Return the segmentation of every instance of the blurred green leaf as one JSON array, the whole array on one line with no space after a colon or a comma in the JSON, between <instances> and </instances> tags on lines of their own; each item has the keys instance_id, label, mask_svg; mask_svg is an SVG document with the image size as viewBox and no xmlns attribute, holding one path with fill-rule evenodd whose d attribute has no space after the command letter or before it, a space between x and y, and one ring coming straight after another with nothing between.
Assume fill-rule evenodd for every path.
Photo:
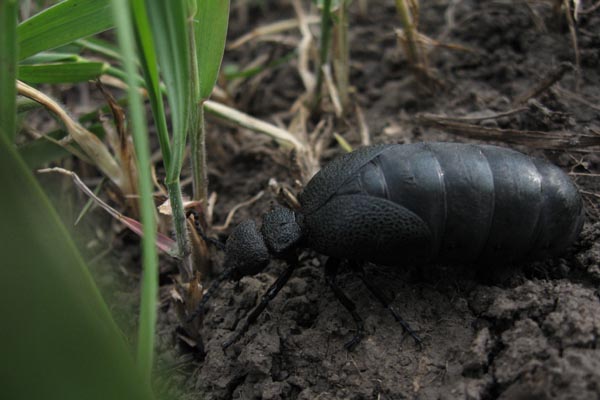
<instances>
[{"instance_id":1,"label":"blurred green leaf","mask_svg":"<svg viewBox=\"0 0 600 400\"><path fill-rule=\"evenodd\" d=\"M18 27L19 59L22 60L42 51L49 50L85 37L110 29L113 25L109 0L67 0L57 4L22 22Z\"/></svg>"},{"instance_id":2,"label":"blurred green leaf","mask_svg":"<svg viewBox=\"0 0 600 400\"><path fill-rule=\"evenodd\" d=\"M330 7L332 11L334 11L346 0L333 0L331 1L331 5ZM326 0L313 0L312 2L322 11L324 7L324 4Z\"/></svg>"},{"instance_id":3,"label":"blurred green leaf","mask_svg":"<svg viewBox=\"0 0 600 400\"><path fill-rule=\"evenodd\" d=\"M252 77L266 70L280 66L297 57L297 51L294 50L283 56L273 60L268 63L268 64L255 67L251 67L243 70L240 70L238 66L234 65L223 65L223 74L226 80L231 80L241 78L247 79Z\"/></svg>"},{"instance_id":4,"label":"blurred green leaf","mask_svg":"<svg viewBox=\"0 0 600 400\"><path fill-rule=\"evenodd\" d=\"M341 148L348 153L353 151L353 149L346 139L337 133L334 133L334 137L338 143Z\"/></svg>"},{"instance_id":5,"label":"blurred green leaf","mask_svg":"<svg viewBox=\"0 0 600 400\"><path fill-rule=\"evenodd\" d=\"M196 51L200 88L199 99L208 99L216 82L224 51L228 25L229 11L229 0L196 0L196 14L194 18L194 30Z\"/></svg>"},{"instance_id":6,"label":"blurred green leaf","mask_svg":"<svg viewBox=\"0 0 600 400\"><path fill-rule=\"evenodd\" d=\"M43 138L39 138L18 147L18 152L27 166L32 169L40 167L50 162L58 160L70 154L68 151L59 145ZM66 131L55 131L46 135L56 139L60 139L66 135Z\"/></svg>"},{"instance_id":7,"label":"blurred green leaf","mask_svg":"<svg viewBox=\"0 0 600 400\"><path fill-rule=\"evenodd\" d=\"M41 105L33 100L23 96L17 96L17 104L16 102L17 110L17 114L25 113L32 110L38 109L42 107Z\"/></svg>"},{"instance_id":8,"label":"blurred green leaf","mask_svg":"<svg viewBox=\"0 0 600 400\"><path fill-rule=\"evenodd\" d=\"M0 3L0 136L4 136L12 142L16 134L16 98L17 94L15 81L16 77L17 48L16 27L18 3L16 0L2 0Z\"/></svg>"},{"instance_id":9,"label":"blurred green leaf","mask_svg":"<svg viewBox=\"0 0 600 400\"><path fill-rule=\"evenodd\" d=\"M86 81L95 79L107 71L109 67L109 63L97 62L81 61L79 62L72 62L47 64L25 65L19 66L18 73L19 79L28 83L70 83Z\"/></svg>"},{"instance_id":10,"label":"blurred green leaf","mask_svg":"<svg viewBox=\"0 0 600 400\"><path fill-rule=\"evenodd\" d=\"M0 211L0 252L3 258L3 266L0 270L0 314L3 318L0 333L0 390L2 399L27 400L35 399L58 400L153 399L151 388L143 383L124 340L67 231L34 178L5 137L0 137L0 180L3 186Z\"/></svg>"},{"instance_id":11,"label":"blurred green leaf","mask_svg":"<svg viewBox=\"0 0 600 400\"><path fill-rule=\"evenodd\" d=\"M63 147L47 139L42 137L26 143L17 148L18 153L25 163L31 169L41 167L51 162L57 161L71 154ZM103 127L99 124L86 128L100 138L104 137L105 133ZM63 138L68 134L63 130L56 130L45 135L58 141ZM78 148L77 144L73 144L74 147Z\"/></svg>"},{"instance_id":12,"label":"blurred green leaf","mask_svg":"<svg viewBox=\"0 0 600 400\"><path fill-rule=\"evenodd\" d=\"M113 16L117 30L117 34L126 81L130 108L130 119L136 155L139 191L140 195L139 203L143 233L142 242L142 257L144 272L142 280L138 338L137 349L137 362L145 382L151 383L154 354L154 341L157 316L158 290L158 258L155 245L156 237L156 225L155 206L153 196L153 185L151 173L152 167L150 156L150 147L142 98L136 86L136 63L134 29L134 19L128 3L124 5L121 0L112 0Z\"/></svg>"}]
</instances>

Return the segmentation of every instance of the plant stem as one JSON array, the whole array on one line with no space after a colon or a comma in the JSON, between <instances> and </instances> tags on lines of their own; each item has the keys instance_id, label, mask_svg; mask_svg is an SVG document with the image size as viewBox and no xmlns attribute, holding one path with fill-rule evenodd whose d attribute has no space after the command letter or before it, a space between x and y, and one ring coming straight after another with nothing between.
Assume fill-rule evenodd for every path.
<instances>
[{"instance_id":1,"label":"plant stem","mask_svg":"<svg viewBox=\"0 0 600 400\"><path fill-rule=\"evenodd\" d=\"M348 0L342 0L337 11L337 20L334 31L333 67L336 84L343 111L346 112L349 101L349 56L348 33Z\"/></svg>"},{"instance_id":2,"label":"plant stem","mask_svg":"<svg viewBox=\"0 0 600 400\"><path fill-rule=\"evenodd\" d=\"M414 28L410 14L408 8L406 4L406 0L395 0L397 10L403 27L406 34L408 56L413 66L417 67L420 62L419 57L419 52L417 48L415 35L414 32Z\"/></svg>"},{"instance_id":3,"label":"plant stem","mask_svg":"<svg viewBox=\"0 0 600 400\"><path fill-rule=\"evenodd\" d=\"M204 106L201 104L195 108L194 117L190 124L191 132L190 138L193 184L193 199L202 201L203 208L207 205L207 187L208 183L206 154L205 147L205 129Z\"/></svg>"},{"instance_id":4,"label":"plant stem","mask_svg":"<svg viewBox=\"0 0 600 400\"><path fill-rule=\"evenodd\" d=\"M117 28L116 32L121 49L123 66L126 73L126 81L128 85L128 95L131 113L131 121L132 131L137 159L138 173L138 183L140 191L140 198L139 202L143 233L142 242L142 253L143 275L141 287L141 293L137 355L138 366L141 370L143 379L150 385L154 355L154 340L157 315L158 281L158 259L155 246L156 238L156 220L155 207L152 194L153 186L151 175L151 166L150 149L142 99L136 85L135 46L133 22L128 5L118 0L112 0L113 17Z\"/></svg>"},{"instance_id":5,"label":"plant stem","mask_svg":"<svg viewBox=\"0 0 600 400\"><path fill-rule=\"evenodd\" d=\"M200 81L199 69L195 30L193 23L193 18L190 18L189 33L190 31L190 64L192 87L192 98L190 110L189 132L191 152L190 155L192 168L193 200L200 200L204 209L207 204L207 173L205 141L205 128L203 104L204 99L201 98L201 85L207 83ZM191 15L195 15L194 11Z\"/></svg>"},{"instance_id":6,"label":"plant stem","mask_svg":"<svg viewBox=\"0 0 600 400\"><path fill-rule=\"evenodd\" d=\"M180 182L178 178L171 180L167 180L165 183L169 196L170 203L172 211L172 215L175 232L178 251L178 254L181 258L179 269L181 276L182 282L189 282L193 275L192 265L189 257L191 253L189 238L187 227L181 192Z\"/></svg>"},{"instance_id":7,"label":"plant stem","mask_svg":"<svg viewBox=\"0 0 600 400\"><path fill-rule=\"evenodd\" d=\"M234 108L210 100L204 101L203 108L209 113L239 126L270 136L285 148L294 148L300 152L306 151L306 146L293 135L289 132L276 126L243 113Z\"/></svg>"},{"instance_id":8,"label":"plant stem","mask_svg":"<svg viewBox=\"0 0 600 400\"><path fill-rule=\"evenodd\" d=\"M319 63L317 67L317 80L315 92L315 101L314 103L315 107L320 103L321 93L321 89L323 81L323 76L322 67L327 63L330 45L331 29L332 24L331 21L331 0L323 0L323 7L321 19L321 29L320 52L320 56Z\"/></svg>"},{"instance_id":9,"label":"plant stem","mask_svg":"<svg viewBox=\"0 0 600 400\"><path fill-rule=\"evenodd\" d=\"M112 155L105 144L96 136L83 127L78 121L74 120L62 106L50 97L36 89L18 80L16 82L16 88L19 94L27 97L41 104L60 119L64 124L73 139L93 162L100 171L125 193L129 192L126 182L126 178L119 164Z\"/></svg>"}]
</instances>

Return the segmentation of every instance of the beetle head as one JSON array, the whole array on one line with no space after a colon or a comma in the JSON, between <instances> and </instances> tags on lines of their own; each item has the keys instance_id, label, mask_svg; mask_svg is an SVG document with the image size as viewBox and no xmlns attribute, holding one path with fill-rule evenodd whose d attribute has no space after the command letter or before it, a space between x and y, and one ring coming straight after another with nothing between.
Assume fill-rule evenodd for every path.
<instances>
[{"instance_id":1,"label":"beetle head","mask_svg":"<svg viewBox=\"0 0 600 400\"><path fill-rule=\"evenodd\" d=\"M282 207L276 207L263 216L263 224L260 232L253 220L245 220L236 227L228 238L225 244L225 269L221 275L214 280L200 301L196 311L187 318L191 321L200 314L208 300L218 289L222 282L228 279L239 280L244 276L254 275L262 271L269 263L271 256L277 256L284 257L291 254L303 236L302 229L296 221L296 216L294 212Z\"/></svg>"},{"instance_id":2,"label":"beetle head","mask_svg":"<svg viewBox=\"0 0 600 400\"><path fill-rule=\"evenodd\" d=\"M245 220L237 226L227 240L226 244L225 265L226 269L231 269L232 273L231 278L237 280L244 276L256 274L264 269L269 262L270 258L269 252L261 234L252 220Z\"/></svg>"},{"instance_id":3,"label":"beetle head","mask_svg":"<svg viewBox=\"0 0 600 400\"><path fill-rule=\"evenodd\" d=\"M244 276L256 274L264 269L272 256L282 256L295 248L303 236L301 227L296 221L295 213L287 208L277 206L264 215L260 232L253 220L245 220L237 226L227 240L226 245L225 268L231 270L231 278L237 280Z\"/></svg>"}]
</instances>

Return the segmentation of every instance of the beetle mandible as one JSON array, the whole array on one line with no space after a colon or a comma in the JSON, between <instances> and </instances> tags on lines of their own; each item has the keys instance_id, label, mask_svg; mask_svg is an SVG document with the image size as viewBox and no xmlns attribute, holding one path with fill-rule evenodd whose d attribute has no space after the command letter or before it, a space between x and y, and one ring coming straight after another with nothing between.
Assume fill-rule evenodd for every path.
<instances>
[{"instance_id":1,"label":"beetle mandible","mask_svg":"<svg viewBox=\"0 0 600 400\"><path fill-rule=\"evenodd\" d=\"M496 146L449 143L419 143L404 145L381 145L365 147L336 158L313 177L299 196L300 209L295 211L279 206L264 215L260 231L252 220L245 220L235 228L224 245L213 239L202 237L225 249L225 271L208 289L191 319L198 315L219 284L226 279L236 280L262 271L273 257L287 260L288 267L262 297L260 302L248 315L241 329L223 344L224 349L240 338L285 284L298 264L297 249L310 248L330 257L325 265L326 280L336 296L351 314L356 324L356 334L345 346L351 350L363 337L363 324L354 304L335 282L340 259L352 260L355 266L362 262L391 265L440 261L477 263L482 267L496 263L545 258L560 254L576 239L582 228L584 217L582 200L574 184L564 172L547 161L530 157L516 151ZM383 294L371 285L359 267L360 276L367 287L416 341L421 340L402 319Z\"/></svg>"}]
</instances>

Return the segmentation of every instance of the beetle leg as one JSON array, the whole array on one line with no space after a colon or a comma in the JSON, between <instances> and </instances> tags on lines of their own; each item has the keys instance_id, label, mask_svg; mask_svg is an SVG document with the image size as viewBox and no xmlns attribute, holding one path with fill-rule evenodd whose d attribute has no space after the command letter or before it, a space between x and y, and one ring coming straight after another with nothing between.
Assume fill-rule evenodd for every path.
<instances>
[{"instance_id":1,"label":"beetle leg","mask_svg":"<svg viewBox=\"0 0 600 400\"><path fill-rule=\"evenodd\" d=\"M278 293L285 285L291 276L294 270L298 265L297 258L293 260L288 260L288 266L285 270L269 288L262 296L260 303L249 313L242 327L238 331L238 332L222 344L223 349L225 349L242 337L252 324L256 321L258 317L264 310L272 299L275 298Z\"/></svg>"},{"instance_id":2,"label":"beetle leg","mask_svg":"<svg viewBox=\"0 0 600 400\"><path fill-rule=\"evenodd\" d=\"M347 296L337 284L336 279L338 268L340 262L339 259L333 258L329 258L326 263L325 268L325 274L326 280L337 298L352 316L356 324L356 332L353 338L343 346L348 350L352 350L361 340L364 335L364 324L362 319L358 314L356 310L356 306L352 300Z\"/></svg>"},{"instance_id":3,"label":"beetle leg","mask_svg":"<svg viewBox=\"0 0 600 400\"><path fill-rule=\"evenodd\" d=\"M400 315L396 309L391 304L391 300L377 287L368 280L362 264L355 262L351 262L351 267L353 270L359 277L374 297L376 297L383 306L388 309L395 319L401 325L405 332L409 334L415 341L421 347L422 340L404 319Z\"/></svg>"},{"instance_id":4,"label":"beetle leg","mask_svg":"<svg viewBox=\"0 0 600 400\"><path fill-rule=\"evenodd\" d=\"M186 322L188 323L192 322L195 318L204 313L204 307L209 299L215 294L222 282L230 278L234 271L234 268L230 268L226 269L223 273L212 281L211 285L203 295L198 304L195 310L186 318Z\"/></svg>"},{"instance_id":5,"label":"beetle leg","mask_svg":"<svg viewBox=\"0 0 600 400\"><path fill-rule=\"evenodd\" d=\"M205 242L210 244L214 246L221 251L225 251L225 243L224 243L217 239L209 237L205 234L200 225L199 221L199 217L197 211L193 210L188 210L185 216L194 215L194 225L195 229L198 234Z\"/></svg>"}]
</instances>

